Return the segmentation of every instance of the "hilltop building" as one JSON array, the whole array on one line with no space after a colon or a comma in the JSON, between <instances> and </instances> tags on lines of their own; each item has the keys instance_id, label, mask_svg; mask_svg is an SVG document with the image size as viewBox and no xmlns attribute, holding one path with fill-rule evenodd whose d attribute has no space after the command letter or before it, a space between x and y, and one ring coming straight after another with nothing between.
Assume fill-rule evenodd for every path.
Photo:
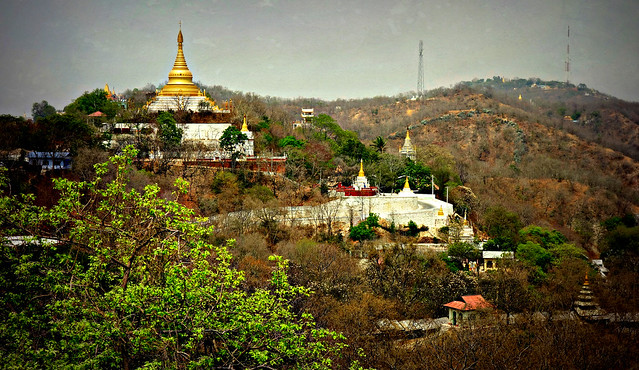
<instances>
[{"instance_id":1,"label":"hilltop building","mask_svg":"<svg viewBox=\"0 0 639 370\"><path fill-rule=\"evenodd\" d=\"M341 195L350 197L353 196L375 196L378 192L378 187L371 187L365 174L363 167L363 160L360 160L360 169L357 177L351 186L343 186L339 183L336 192Z\"/></svg>"},{"instance_id":2,"label":"hilltop building","mask_svg":"<svg viewBox=\"0 0 639 370\"><path fill-rule=\"evenodd\" d=\"M317 207L307 206L291 207L287 209L290 218L301 224L311 224L317 221L317 212L328 209L332 210L334 221L346 224L358 219L364 219L371 213L378 214L380 218L393 222L398 225L406 225L411 221L427 227L433 234L440 228L448 225L449 218L455 215L452 204L436 198L434 194L419 194L410 189L410 185L406 182L402 191L396 194L379 193L377 187L361 187L369 184L365 176L362 162L360 162L360 172L353 186L345 187L339 185L333 194L338 198Z\"/></svg>"},{"instance_id":3,"label":"hilltop building","mask_svg":"<svg viewBox=\"0 0 639 370\"><path fill-rule=\"evenodd\" d=\"M363 167L363 161L361 158L360 163L360 169L358 175L358 176L353 184L353 186L356 190L360 190L366 188L370 188L369 183L367 178L365 175Z\"/></svg>"},{"instance_id":4,"label":"hilltop building","mask_svg":"<svg viewBox=\"0 0 639 370\"><path fill-rule=\"evenodd\" d=\"M478 310L483 310L492 308L493 306L480 295L469 295L463 296L461 301L453 301L443 305L448 308L449 314L449 324L455 326L461 324L465 321L469 321L477 314Z\"/></svg>"},{"instance_id":5,"label":"hilltop building","mask_svg":"<svg viewBox=\"0 0 639 370\"><path fill-rule=\"evenodd\" d=\"M108 83L106 83L104 89L104 93L105 91L108 100L113 101L118 103L126 109L127 107L127 101L123 95L121 94L116 94L115 91L110 89Z\"/></svg>"},{"instance_id":6,"label":"hilltop building","mask_svg":"<svg viewBox=\"0 0 639 370\"><path fill-rule=\"evenodd\" d=\"M315 117L314 108L302 108L301 113L301 120L293 122L293 128L298 128L300 127L307 128L312 126L313 120Z\"/></svg>"},{"instance_id":7,"label":"hilltop building","mask_svg":"<svg viewBox=\"0 0 639 370\"><path fill-rule=\"evenodd\" d=\"M414 146L411 141L409 133L409 131L407 128L406 137L403 146L399 149L400 156L409 158L412 160L416 160L416 151Z\"/></svg>"},{"instance_id":8,"label":"hilltop building","mask_svg":"<svg viewBox=\"0 0 639 370\"><path fill-rule=\"evenodd\" d=\"M147 105L147 109L151 112L167 111L172 110L177 111L181 110L192 111L209 110L215 112L231 112L223 110L216 106L214 101L210 100L206 95L205 91L201 91L193 82L193 76L187 65L183 51L183 36L180 28L177 38L178 48L176 57L173 68L169 73L169 77L168 82Z\"/></svg>"}]
</instances>

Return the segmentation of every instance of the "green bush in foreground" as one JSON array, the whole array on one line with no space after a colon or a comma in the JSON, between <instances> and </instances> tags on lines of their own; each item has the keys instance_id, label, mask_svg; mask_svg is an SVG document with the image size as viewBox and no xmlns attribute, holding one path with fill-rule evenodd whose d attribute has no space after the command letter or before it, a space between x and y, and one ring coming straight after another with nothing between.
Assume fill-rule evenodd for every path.
<instances>
[{"instance_id":1,"label":"green bush in foreground","mask_svg":"<svg viewBox=\"0 0 639 370\"><path fill-rule=\"evenodd\" d=\"M97 178L90 182L79 182L62 179L54 180L61 196L56 205L49 209L32 206L32 197L19 198L6 196L0 199L0 224L3 235L32 235L33 240L17 245L2 241L0 277L0 354L7 367L169 368L200 367L229 368L328 368L343 347L343 338L337 333L315 327L311 315L293 313L290 302L296 296L309 294L307 289L290 285L287 278L287 262L279 257L270 257L276 264L269 289L259 289L251 293L240 289L243 273L230 267L231 256L225 246L212 245L206 241L213 229L193 217L193 212L176 201L186 191L187 183L178 178L172 200L162 199L157 185L149 185L141 193L127 186L127 176L135 151L128 147L123 155L114 157L109 161L116 167L114 176L108 176L108 162L97 166ZM37 242L43 236L57 239L59 243Z\"/></svg>"}]
</instances>

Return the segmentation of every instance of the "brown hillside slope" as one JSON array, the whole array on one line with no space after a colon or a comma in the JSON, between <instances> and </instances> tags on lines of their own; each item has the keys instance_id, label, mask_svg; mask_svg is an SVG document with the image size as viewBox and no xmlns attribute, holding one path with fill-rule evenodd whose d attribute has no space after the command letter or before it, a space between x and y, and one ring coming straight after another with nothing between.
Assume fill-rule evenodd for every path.
<instances>
[{"instance_id":1,"label":"brown hillside slope","mask_svg":"<svg viewBox=\"0 0 639 370\"><path fill-rule=\"evenodd\" d=\"M609 217L630 212L639 213L639 162L594 142L586 141L561 129L543 125L530 119L530 114L521 109L478 94L461 94L456 96L441 97L421 102L407 101L379 108L376 114L362 111L342 113L358 117L351 128L375 136L375 129L384 123L376 123L374 116L390 117L393 124L403 123L411 127L411 137L418 150L418 158L429 161L422 155L430 145L441 147L453 156L462 181L471 187L481 201L474 214L481 215L486 208L499 204L519 214L524 223L555 227L572 236L586 246L597 247L600 221ZM403 141L406 132L401 127L389 137L388 150L395 151ZM453 108L443 112L443 108Z\"/></svg>"}]
</instances>

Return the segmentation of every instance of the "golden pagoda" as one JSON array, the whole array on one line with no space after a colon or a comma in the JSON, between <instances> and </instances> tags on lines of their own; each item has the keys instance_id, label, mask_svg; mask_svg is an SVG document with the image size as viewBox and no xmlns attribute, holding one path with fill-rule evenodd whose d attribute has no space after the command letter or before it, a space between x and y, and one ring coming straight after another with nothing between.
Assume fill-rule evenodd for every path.
<instances>
[{"instance_id":1,"label":"golden pagoda","mask_svg":"<svg viewBox=\"0 0 639 370\"><path fill-rule=\"evenodd\" d=\"M407 128L406 136L403 147L400 147L400 154L401 156L410 158L412 160L416 160L416 152L414 147L412 144L410 137L409 131Z\"/></svg>"},{"instance_id":2,"label":"golden pagoda","mask_svg":"<svg viewBox=\"0 0 639 370\"><path fill-rule=\"evenodd\" d=\"M162 88L148 105L149 111L187 110L198 111L203 108L214 111L221 111L193 82L193 76L187 65L183 51L183 35L180 27L177 38L178 48L173 67L169 73L169 78L167 84Z\"/></svg>"},{"instance_id":3,"label":"golden pagoda","mask_svg":"<svg viewBox=\"0 0 639 370\"><path fill-rule=\"evenodd\" d=\"M358 175L356 179L353 183L352 185L356 190L360 190L371 187L370 186L367 178L365 175L363 167L363 159L360 159L360 169Z\"/></svg>"},{"instance_id":4,"label":"golden pagoda","mask_svg":"<svg viewBox=\"0 0 639 370\"><path fill-rule=\"evenodd\" d=\"M246 119L246 115L244 115L243 118L243 124L241 128L241 132L245 133L249 131Z\"/></svg>"},{"instance_id":5,"label":"golden pagoda","mask_svg":"<svg viewBox=\"0 0 639 370\"><path fill-rule=\"evenodd\" d=\"M177 38L178 48L176 57L173 68L169 73L169 79L167 83L158 94L160 96L203 96L203 94L193 82L193 76L187 65L183 51L183 36L180 28Z\"/></svg>"}]
</instances>

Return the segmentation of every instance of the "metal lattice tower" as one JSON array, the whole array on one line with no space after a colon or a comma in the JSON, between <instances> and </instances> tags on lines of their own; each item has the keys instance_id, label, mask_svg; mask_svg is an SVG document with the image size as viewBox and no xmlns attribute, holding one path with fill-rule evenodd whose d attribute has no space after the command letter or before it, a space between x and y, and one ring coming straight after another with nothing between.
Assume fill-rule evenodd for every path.
<instances>
[{"instance_id":1,"label":"metal lattice tower","mask_svg":"<svg viewBox=\"0 0 639 370\"><path fill-rule=\"evenodd\" d=\"M567 36L567 49L565 65L566 81L567 86L570 82L570 28L568 25Z\"/></svg>"},{"instance_id":2,"label":"metal lattice tower","mask_svg":"<svg viewBox=\"0 0 639 370\"><path fill-rule=\"evenodd\" d=\"M424 76L423 55L423 42L424 41L420 40L419 45L419 64L418 68L417 89L417 95L421 97L424 93Z\"/></svg>"}]
</instances>

